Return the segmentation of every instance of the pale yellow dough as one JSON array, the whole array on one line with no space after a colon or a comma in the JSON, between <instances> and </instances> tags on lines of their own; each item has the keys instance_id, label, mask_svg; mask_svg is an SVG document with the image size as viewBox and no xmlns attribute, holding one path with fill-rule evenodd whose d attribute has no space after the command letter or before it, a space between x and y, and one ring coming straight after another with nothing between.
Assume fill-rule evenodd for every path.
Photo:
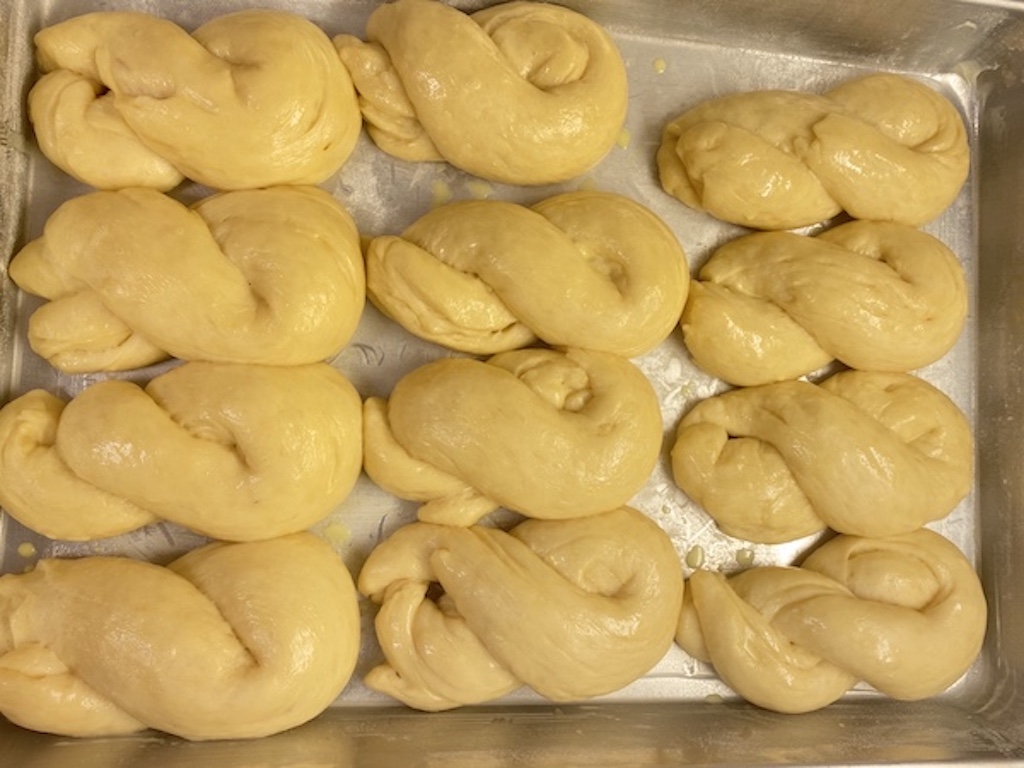
<instances>
[{"instance_id":1,"label":"pale yellow dough","mask_svg":"<svg viewBox=\"0 0 1024 768\"><path fill-rule=\"evenodd\" d=\"M45 73L29 93L30 117L42 152L65 172L98 189L115 189L139 186L168 190L187 178L217 189L243 189L285 184L318 184L332 175L352 153L362 123L353 83L326 34L309 21L293 13L251 9L222 16L203 25L191 35L171 22L141 12L94 12L42 29L35 38L39 63Z\"/></svg>"},{"instance_id":2,"label":"pale yellow dough","mask_svg":"<svg viewBox=\"0 0 1024 768\"><path fill-rule=\"evenodd\" d=\"M492 700L525 684L555 702L578 700L616 691L648 672L671 647L683 594L683 579L676 552L664 531L638 511L626 507L595 516L562 521L526 521L508 532L482 527L464 528L417 523L401 528L373 551L358 577L359 590L381 605L374 625L387 661L366 674L367 685L418 709L434 711ZM439 583L445 594L436 602L426 595L432 582Z\"/></svg>"},{"instance_id":3,"label":"pale yellow dough","mask_svg":"<svg viewBox=\"0 0 1024 768\"><path fill-rule=\"evenodd\" d=\"M906 225L884 222L853 221L810 238L786 232L761 232L732 240L714 252L693 283L681 323L685 342L696 364L709 373L735 385L750 386L796 378L816 370L837 359L852 368L880 371L912 371L936 361L949 351L962 333L967 311L967 289L963 270L954 254L938 239Z\"/></svg>"},{"instance_id":4,"label":"pale yellow dough","mask_svg":"<svg viewBox=\"0 0 1024 768\"><path fill-rule=\"evenodd\" d=\"M340 373L325 364L290 367L188 363L153 379L145 389L127 381L107 380L91 385L68 403L42 390L33 390L0 408L0 506L28 527L56 539L85 540L125 533L162 518L215 538L233 540L264 539L306 529L324 517L349 494L361 469L361 402L357 391Z\"/></svg>"},{"instance_id":5,"label":"pale yellow dough","mask_svg":"<svg viewBox=\"0 0 1024 768\"><path fill-rule=\"evenodd\" d=\"M152 728L194 740L261 737L297 726L317 716L338 697L354 670L360 639L357 597L349 571L329 546L309 533L301 533L269 541L234 544L214 543L194 551L163 567L126 558L93 556L74 560L42 560L30 574L0 576L0 713L26 728L71 736L108 736Z\"/></svg>"},{"instance_id":6,"label":"pale yellow dough","mask_svg":"<svg viewBox=\"0 0 1024 768\"><path fill-rule=\"evenodd\" d=\"M358 233L350 215L328 193L313 187L278 187L270 189L229 192L207 197L189 208L158 192L146 189L91 193L66 201L47 219L42 236L26 245L11 261L10 276L21 289L50 300L31 315L27 334L32 349L64 372L114 371L141 367L172 356L184 359L290 365L322 361L336 354L353 335L365 303L365 272Z\"/></svg>"},{"instance_id":7,"label":"pale yellow dough","mask_svg":"<svg viewBox=\"0 0 1024 768\"><path fill-rule=\"evenodd\" d=\"M733 223L759 229L791 229L826 220L843 211L858 219L895 221L917 226L936 218L956 199L969 171L969 150L964 123L954 104L924 83L894 74L876 74L853 79L821 95L777 90L742 92L711 99L684 112L666 125L656 159L663 189L687 205Z\"/></svg>"},{"instance_id":8,"label":"pale yellow dough","mask_svg":"<svg viewBox=\"0 0 1024 768\"><path fill-rule=\"evenodd\" d=\"M501 353L485 361L455 358L441 359L416 368L398 382L388 399L371 397L364 404L364 469L374 482L396 496L423 502L418 517L427 522L469 525L500 506L537 518L556 519L597 514L623 505L644 486L661 452L662 422L656 393L641 371L627 359L607 353L579 350L524 349Z\"/></svg>"},{"instance_id":9,"label":"pale yellow dough","mask_svg":"<svg viewBox=\"0 0 1024 768\"><path fill-rule=\"evenodd\" d=\"M505 2L469 15L435 0L398 0L380 5L368 19L365 42L346 34L333 40L355 83L369 135L383 151L408 161L444 161L480 177L510 184L546 184L578 176L598 163L616 143L625 119L628 96L624 63L611 37L597 24L578 13L551 3Z\"/></svg>"},{"instance_id":10,"label":"pale yellow dough","mask_svg":"<svg viewBox=\"0 0 1024 768\"><path fill-rule=\"evenodd\" d=\"M608 193L583 191L553 196L529 208L506 202L486 200L454 202L435 209L412 224L402 235L373 238L366 252L367 294L377 307L417 336L462 351L485 355L529 345L540 339L552 345L590 348L633 357L648 351L666 338L678 322L689 286L686 256L671 230L652 212L625 197Z\"/></svg>"},{"instance_id":11,"label":"pale yellow dough","mask_svg":"<svg viewBox=\"0 0 1024 768\"><path fill-rule=\"evenodd\" d=\"M928 383L907 373L848 371L834 375L818 385L803 381L790 381L736 390L702 401L681 420L671 455L674 481L711 516L725 533L748 540L773 543L791 540L829 527L839 532L867 536L885 536L909 532L948 515L968 493L973 481L973 440L967 418L948 397Z\"/></svg>"},{"instance_id":12,"label":"pale yellow dough","mask_svg":"<svg viewBox=\"0 0 1024 768\"><path fill-rule=\"evenodd\" d=\"M980 651L986 628L987 605L982 586L971 564L953 544L931 530L921 529L899 536L876 539L839 535L816 550L798 567L759 567L728 578L709 571L696 571L688 582L676 640L690 654L712 663L721 679L742 697L762 707L786 713L806 712L828 706L861 679L882 693L901 700L918 700L942 693L967 671Z\"/></svg>"}]
</instances>

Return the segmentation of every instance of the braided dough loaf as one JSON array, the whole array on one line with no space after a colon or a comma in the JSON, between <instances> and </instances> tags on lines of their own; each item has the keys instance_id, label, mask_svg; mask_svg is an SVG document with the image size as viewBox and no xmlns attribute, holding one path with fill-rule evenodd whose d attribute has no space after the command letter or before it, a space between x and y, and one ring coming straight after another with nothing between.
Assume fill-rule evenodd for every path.
<instances>
[{"instance_id":1,"label":"braided dough loaf","mask_svg":"<svg viewBox=\"0 0 1024 768\"><path fill-rule=\"evenodd\" d=\"M96 556L72 560L41 560L31 573L0 576L0 714L29 729L74 736L104 736L152 728L194 740L259 737L288 729L314 718L339 696L355 667L360 637L357 596L348 570L329 546L310 534L301 533L273 540L237 544L214 543L193 551L164 567L125 558Z\"/></svg>"},{"instance_id":2,"label":"braided dough loaf","mask_svg":"<svg viewBox=\"0 0 1024 768\"><path fill-rule=\"evenodd\" d=\"M624 63L611 37L598 25L578 13L556 5L536 2L508 2L468 15L434 0L398 0L379 6L368 19L365 43L352 36L339 36L333 41L354 79L369 135L383 151L407 161L444 161L483 178L514 184L541 184L559 182L581 174L600 162L618 139L626 116L627 84Z\"/></svg>"},{"instance_id":3,"label":"braided dough loaf","mask_svg":"<svg viewBox=\"0 0 1024 768\"><path fill-rule=\"evenodd\" d=\"M30 115L41 150L55 164L84 183L106 190L140 186L168 190L186 177L217 189L240 189L286 184L317 184L331 176L351 154L360 131L361 118L352 81L327 36L311 22L290 13L252 9L215 18L190 34L169 21L133 11L89 13L41 30L34 38L43 75L28 95Z\"/></svg>"},{"instance_id":4,"label":"braided dough loaf","mask_svg":"<svg viewBox=\"0 0 1024 768\"><path fill-rule=\"evenodd\" d=\"M646 352L664 340L677 324L688 291L688 271L685 254L671 230L649 210L623 196L598 192L571 192L546 199L531 208L500 201L463 201L438 207L415 222L400 236L374 237L366 251L367 293L376 306L415 335L455 349L480 354L490 354L533 344L539 338L551 345L597 349L632 357Z\"/></svg>"},{"instance_id":5,"label":"braided dough loaf","mask_svg":"<svg viewBox=\"0 0 1024 768\"><path fill-rule=\"evenodd\" d=\"M417 523L401 528L372 552L359 576L359 590L381 605L374 625L387 661L366 674L366 684L417 709L433 711L489 701L526 684L545 697L558 701L576 700L612 692L643 676L671 647L682 597L683 582L678 557L667 535L637 510L626 507L591 517L560 521L526 521L508 532L482 527L463 528ZM438 582L445 593L436 603L427 596L431 583Z\"/></svg>"},{"instance_id":6,"label":"braided dough loaf","mask_svg":"<svg viewBox=\"0 0 1024 768\"><path fill-rule=\"evenodd\" d=\"M954 254L940 240L906 225L884 222L853 221L809 238L786 232L762 232L735 239L718 249L700 271L699 280L693 282L681 323L685 342L696 364L710 374L736 385L749 386L796 378L816 370L836 359L853 368L881 371L910 371L934 362L948 352L962 332L967 312L967 289L963 271Z\"/></svg>"},{"instance_id":7,"label":"braided dough loaf","mask_svg":"<svg viewBox=\"0 0 1024 768\"><path fill-rule=\"evenodd\" d=\"M31 314L28 331L30 347L64 372L129 370L172 357L246 363L299 364L321 361L337 353L353 335L365 302L365 274L358 233L350 215L327 193L312 187L281 187L213 195L188 208L157 191L139 189L91 193L63 203L46 223L43 236L29 243L11 260L10 276L24 290L51 300Z\"/></svg>"},{"instance_id":8,"label":"braided dough loaf","mask_svg":"<svg viewBox=\"0 0 1024 768\"><path fill-rule=\"evenodd\" d=\"M712 663L722 680L745 699L771 710L790 713L813 711L837 700L860 679L884 694L902 700L918 700L943 692L966 672L980 651L985 632L987 610L984 592L974 568L954 545L935 532L923 529L882 540L839 535L812 553L799 568L759 567L729 577L701 569L690 576L676 639L689 654Z\"/></svg>"},{"instance_id":9,"label":"braided dough loaf","mask_svg":"<svg viewBox=\"0 0 1024 768\"><path fill-rule=\"evenodd\" d=\"M715 520L726 534L753 541L775 543L795 539L829 527L843 533L878 537L908 532L946 516L969 492L973 479L973 441L967 418L942 392L911 374L849 371L834 375L818 385L796 380L731 391L698 403L680 422L671 456L674 481Z\"/></svg>"},{"instance_id":10,"label":"braided dough loaf","mask_svg":"<svg viewBox=\"0 0 1024 768\"><path fill-rule=\"evenodd\" d=\"M703 102L666 124L656 159L664 190L687 205L729 222L760 229L791 229L826 220L843 211L858 219L897 221L916 227L938 216L956 198L969 172L969 149L963 122L954 105L927 85L894 74L875 74L854 79L822 95L774 90L737 93Z\"/></svg>"},{"instance_id":11,"label":"braided dough loaf","mask_svg":"<svg viewBox=\"0 0 1024 768\"><path fill-rule=\"evenodd\" d=\"M524 349L501 353L486 361L452 358L438 360L419 367L400 380L387 400L371 396L364 404L364 469L375 483L400 498L426 502L418 511L421 521L468 526L500 506L537 518L554 519L591 515L620 507L642 488L659 457L662 439L662 421L656 393L641 371L623 357L585 350Z\"/></svg>"},{"instance_id":12,"label":"braided dough loaf","mask_svg":"<svg viewBox=\"0 0 1024 768\"><path fill-rule=\"evenodd\" d=\"M0 504L25 525L54 539L85 540L120 534L164 518L214 538L234 540L264 539L305 529L328 514L351 490L361 469L361 401L353 386L339 373L324 363L286 368L189 362L152 380L145 389L126 381L108 380L93 384L68 403L42 390L33 390L0 409Z\"/></svg>"}]
</instances>

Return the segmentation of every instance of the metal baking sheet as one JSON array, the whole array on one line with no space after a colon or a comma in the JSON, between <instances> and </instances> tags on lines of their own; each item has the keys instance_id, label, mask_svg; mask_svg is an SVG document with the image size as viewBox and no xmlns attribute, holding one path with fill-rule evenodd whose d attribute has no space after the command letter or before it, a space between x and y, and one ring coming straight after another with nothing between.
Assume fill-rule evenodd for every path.
<instances>
[{"instance_id":1,"label":"metal baking sheet","mask_svg":"<svg viewBox=\"0 0 1024 768\"><path fill-rule=\"evenodd\" d=\"M363 236L398 232L441 201L487 197L529 204L562 191L583 188L625 193L658 214L678 236L694 274L717 245L745 231L690 210L662 192L653 159L664 123L691 104L732 91L775 88L821 91L861 73L885 69L924 79L956 103L966 121L972 148L972 173L960 196L940 218L924 227L959 255L971 287L970 312L961 340L945 358L918 373L950 396L965 411L981 441L1012 439L1004 424L994 424L978 372L993 354L1007 355L1008 338L982 333L981 266L999 255L982 252L986 239L981 212L991 145L1009 141L1008 107L993 115L989 105L992 88L1014 89L1018 74L1009 63L1024 47L1024 9L1011 2L913 2L887 9L866 0L842 6L811 0L768 3L644 0L628 3L580 0L566 3L604 24L614 36L626 61L630 91L628 120L616 146L599 166L580 178L556 186L523 188L484 182L444 164L408 164L388 158L363 136L345 167L324 185L353 215ZM0 233L4 262L24 243L40 234L47 216L63 201L88 190L49 165L36 148L26 116L25 97L35 76L30 36L41 27L90 10L140 9L162 15L190 29L215 16L255 5L241 0L194 3L183 0L13 0L0 10L5 58L0 177ZM729 571L748 566L791 562L817 542L817 536L774 547L727 538L672 482L666 456L680 416L697 401L727 388L691 364L677 329L660 347L636 360L659 392L665 427L665 456L633 503L670 533L685 571L688 554L700 551L704 566ZM201 538L170 523L160 523L124 536L83 544L47 540L3 515L0 519L0 572L20 572L41 557L115 553L162 562L203 542ZM365 395L386 395L396 380L414 367L449 352L410 335L368 306L353 342L331 362ZM597 704L644 713L649 702L688 705L713 729L719 716L724 733L729 722L720 702L736 699L708 668L675 647L649 675ZM414 517L415 505L389 496L363 476L348 499L314 530L335 547L355 574L377 541ZM27 348L24 325L35 302L4 281L0 317L0 391L4 401L37 386L69 397L108 374L74 376L58 374ZM940 699L959 711L975 712L990 699L995 667L1016 680L1021 674L1020 654L1007 662L1005 644L1023 642L1019 609L996 619L987 646L972 670ZM947 519L931 526L952 540L981 568L989 591L1013 583L999 559L983 560L1003 511L982 509L987 489L977 486ZM258 6L287 8L311 19L329 34L360 34L375 3L364 0L271 0ZM396 709L395 703L363 687L359 677L381 658L372 633L372 608L364 601L364 643L357 673L335 707L352 712L338 720L374 730L361 712ZM502 712L548 711L538 696L524 688L490 707L491 718ZM858 686L836 710L866 700L887 708L870 689ZM189 202L210 192L189 182L172 194ZM116 376L144 382L167 364ZM1024 736L1007 736L1008 749L1024 756ZM1024 546L1019 521L1003 543ZM487 3L458 2L470 11ZM980 482L1000 482L982 470ZM1006 705L1021 708L1018 693ZM1016 485L1002 492L1017 499ZM507 715L518 723L529 715Z\"/></svg>"},{"instance_id":2,"label":"metal baking sheet","mask_svg":"<svg viewBox=\"0 0 1024 768\"><path fill-rule=\"evenodd\" d=\"M444 164L413 164L396 161L375 148L364 134L351 160L325 187L352 213L363 236L398 233L440 201L485 197L529 204L568 189L591 188L625 193L655 211L676 233L695 271L718 244L745 231L686 208L660 190L653 161L663 125L688 105L735 90L782 88L822 91L866 69L820 60L681 44L667 48L662 40L623 30L616 37L629 71L630 109L623 133L606 159L587 175L562 185L528 188L487 183ZM674 485L664 460L632 504L655 519L671 535L684 566L689 552L702 552L705 567L735 570L743 565L790 562L818 537L774 546L747 543L720 534L711 520ZM414 367L450 352L412 336L369 306L352 342L331 362L351 379L363 397L387 394L397 379ZM164 562L202 542L202 538L165 521L123 536L85 544L46 540L6 517L3 569L14 570L30 566L38 557L121 554ZM392 498L363 476L348 499L314 529L335 546L355 574L378 540L415 517L415 504ZM697 401L726 388L691 364L677 331L664 344L636 360L656 388L662 407L668 447L680 416ZM126 374L66 375L54 371L28 348L24 333L26 317L39 301L21 295L13 351L12 397L39 385L69 398L95 381L115 375L143 382L168 367L166 363ZM609 698L660 697L683 699L729 693L704 666L676 648L645 678ZM38 236L47 217L62 201L85 191L39 154L29 133L23 143L30 167L23 241ZM959 344L948 356L921 375L949 394L972 418L973 314ZM976 259L972 221L973 202L970 183L952 207L928 228L959 255L971 284ZM327 16L318 6L284 5L316 20L330 33L362 33L362 19L374 4L357 4L343 15ZM379 660L370 620L364 621L363 655L355 679L338 703L389 702L358 684L360 675ZM971 555L974 511L971 497L937 527ZM166 3L159 13L190 29L237 4L204 5L201 14ZM970 117L974 109L969 85L954 73L932 79ZM47 9L36 22L45 26L94 6L66 2ZM190 201L210 192L189 182L171 195ZM508 698L534 699L525 688ZM133 3L108 3L103 7L133 7Z\"/></svg>"}]
</instances>

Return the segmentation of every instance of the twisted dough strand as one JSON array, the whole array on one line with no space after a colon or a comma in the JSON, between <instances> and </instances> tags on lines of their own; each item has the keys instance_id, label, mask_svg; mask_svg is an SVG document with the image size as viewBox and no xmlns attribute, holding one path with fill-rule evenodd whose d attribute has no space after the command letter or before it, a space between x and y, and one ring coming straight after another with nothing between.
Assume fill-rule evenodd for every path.
<instances>
[{"instance_id":1,"label":"twisted dough strand","mask_svg":"<svg viewBox=\"0 0 1024 768\"><path fill-rule=\"evenodd\" d=\"M29 243L11 260L10 276L23 290L50 299L30 316L29 341L33 350L66 372L132 369L169 357L267 364L305 364L323 360L337 353L353 334L365 303L365 275L358 234L350 215L327 193L312 187L281 187L213 195L189 208L153 190L139 189L91 193L63 203L46 223L43 236Z\"/></svg>"},{"instance_id":2,"label":"twisted dough strand","mask_svg":"<svg viewBox=\"0 0 1024 768\"><path fill-rule=\"evenodd\" d=\"M361 401L353 386L339 373L325 364L285 368L188 363L152 380L144 389L126 381L106 380L89 387L68 403L37 389L9 403L0 412L0 502L9 513L29 527L55 539L84 540L120 534L164 518L214 538L234 540L264 539L305 529L328 514L352 489L361 468Z\"/></svg>"},{"instance_id":3,"label":"twisted dough strand","mask_svg":"<svg viewBox=\"0 0 1024 768\"><path fill-rule=\"evenodd\" d=\"M662 421L656 394L640 370L623 357L584 350L523 349L497 354L486 362L468 359L441 359L415 369L400 380L387 400L369 397L364 405L364 469L375 483L398 497L425 502L419 511L420 520L467 526L500 506L537 518L558 519L605 512L625 504L646 482L660 454Z\"/></svg>"},{"instance_id":4,"label":"twisted dough strand","mask_svg":"<svg viewBox=\"0 0 1024 768\"><path fill-rule=\"evenodd\" d=\"M98 736L128 733L149 727L194 740L259 737L294 727L315 717L341 693L355 666L360 636L357 597L349 572L330 547L310 534L301 533L269 541L238 544L213 543L183 556L165 568L125 558L91 556L75 560L42 560L31 573L0 576L0 712L14 722L31 729L73 736Z\"/></svg>"},{"instance_id":5,"label":"twisted dough strand","mask_svg":"<svg viewBox=\"0 0 1024 768\"><path fill-rule=\"evenodd\" d=\"M44 75L29 93L30 114L41 149L52 162L85 183L103 190L142 186L168 191L186 177L217 189L243 189L285 184L318 184L335 172L348 158L360 133L361 119L353 83L324 32L297 14L253 9L225 15L204 24L191 35L167 20L136 12L99 12L86 14L41 30L34 38Z\"/></svg>"},{"instance_id":6,"label":"twisted dough strand","mask_svg":"<svg viewBox=\"0 0 1024 768\"><path fill-rule=\"evenodd\" d=\"M853 221L809 238L786 232L762 232L736 239L719 248L700 271L700 281L694 281L681 323L686 344L698 367L735 385L750 386L803 376L837 359L852 368L880 371L910 371L934 362L947 353L961 334L967 313L967 290L962 268L953 253L938 239L905 225L882 222Z\"/></svg>"},{"instance_id":7,"label":"twisted dough strand","mask_svg":"<svg viewBox=\"0 0 1024 768\"><path fill-rule=\"evenodd\" d=\"M613 40L600 26L580 14L557 5L534 2L507 2L467 15L434 0L399 0L379 6L368 20L365 43L352 36L338 36L334 42L353 77L370 137L387 153L411 161L445 161L483 178L513 184L553 183L575 177L598 163L617 141L627 112L627 84L624 64Z\"/></svg>"},{"instance_id":8,"label":"twisted dough strand","mask_svg":"<svg viewBox=\"0 0 1024 768\"><path fill-rule=\"evenodd\" d=\"M788 91L752 91L711 99L685 112L666 125L656 159L663 188L685 204L729 222L760 229L791 229L823 221L843 211L858 219L896 221L917 227L936 217L954 201L966 179L969 167L969 150L964 123L951 102L927 86L904 76L876 74L853 79L822 95Z\"/></svg>"},{"instance_id":9,"label":"twisted dough strand","mask_svg":"<svg viewBox=\"0 0 1024 768\"><path fill-rule=\"evenodd\" d=\"M942 392L910 374L849 371L834 375L818 385L796 380L731 391L699 403L680 423L671 456L673 476L677 484L709 513L726 533L749 540L773 543L794 539L828 527L843 533L877 537L905 533L946 516L969 492L973 478L973 441L966 417Z\"/></svg>"},{"instance_id":10,"label":"twisted dough strand","mask_svg":"<svg viewBox=\"0 0 1024 768\"><path fill-rule=\"evenodd\" d=\"M468 353L489 354L529 345L539 338L551 345L597 349L631 357L642 354L665 339L678 321L688 290L686 256L672 232L650 211L622 196L597 192L575 192L551 197L530 208L500 201L466 201L441 206L422 217L399 236L374 237L366 251L368 296L386 314L418 336Z\"/></svg>"},{"instance_id":11,"label":"twisted dough strand","mask_svg":"<svg viewBox=\"0 0 1024 768\"><path fill-rule=\"evenodd\" d=\"M954 545L933 531L923 529L881 540L841 535L814 551L799 568L760 567L729 578L707 571L697 571L689 578L676 639L691 654L712 663L720 677L741 696L762 707L782 712L805 712L824 707L842 696L857 680L864 680L889 697L913 701L941 693L965 673L979 653L985 632L987 608L982 586L972 566Z\"/></svg>"},{"instance_id":12,"label":"twisted dough strand","mask_svg":"<svg viewBox=\"0 0 1024 768\"><path fill-rule=\"evenodd\" d=\"M381 605L375 625L387 661L367 674L366 684L421 710L440 710L494 699L526 684L550 700L565 701L611 693L643 675L665 654L672 642L683 588L678 558L668 538L658 526L630 507L589 517L562 521L526 521L508 532L480 527L458 528L416 522L399 530L371 553L359 576L359 590ZM436 603L426 597L430 583L438 581L446 594Z\"/></svg>"}]
</instances>

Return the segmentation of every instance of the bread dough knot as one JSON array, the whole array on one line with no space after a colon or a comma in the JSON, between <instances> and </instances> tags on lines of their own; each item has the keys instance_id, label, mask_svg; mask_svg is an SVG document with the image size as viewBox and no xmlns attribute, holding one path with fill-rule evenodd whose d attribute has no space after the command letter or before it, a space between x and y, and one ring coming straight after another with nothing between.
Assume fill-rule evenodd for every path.
<instances>
[{"instance_id":1,"label":"bread dough knot","mask_svg":"<svg viewBox=\"0 0 1024 768\"><path fill-rule=\"evenodd\" d=\"M365 684L418 709L433 711L493 700L525 684L554 701L577 700L616 691L648 672L670 648L679 612L683 582L677 554L667 536L658 526L636 510L626 507L591 517L562 521L525 521L508 532L484 527L459 528L417 522L399 529L372 552L359 576L359 590L381 605L374 624L386 661L366 674ZM436 583L444 593L435 602L430 588Z\"/></svg>"},{"instance_id":2,"label":"bread dough knot","mask_svg":"<svg viewBox=\"0 0 1024 768\"><path fill-rule=\"evenodd\" d=\"M500 506L534 518L557 519L591 515L620 507L641 489L655 466L662 443L662 421L656 393L641 371L624 357L585 350L524 349L501 353L485 361L461 358L444 358L419 367L399 380L388 399L370 397L364 404L364 469L374 482L397 497L424 502L418 516L426 522L469 525Z\"/></svg>"},{"instance_id":3,"label":"bread dough knot","mask_svg":"<svg viewBox=\"0 0 1024 768\"><path fill-rule=\"evenodd\" d=\"M316 717L340 694L354 670L360 639L357 597L350 574L331 548L311 534L300 533L268 541L229 544L217 542L190 552L165 567L127 558L100 556L39 562L31 573L0 576L0 710L9 720L30 729L72 736L105 736L152 728L194 740L261 737L293 727Z\"/></svg>"},{"instance_id":4,"label":"bread dough knot","mask_svg":"<svg viewBox=\"0 0 1024 768\"><path fill-rule=\"evenodd\" d=\"M671 454L673 478L686 494L703 507L726 534L753 541L775 543L798 538L829 527L843 533L875 537L905 533L947 516L969 491L973 480L973 441L967 418L948 397L927 382L906 373L848 371L836 374L818 385L803 381L792 381L734 390L701 402L681 420Z\"/></svg>"},{"instance_id":5,"label":"bread dough knot","mask_svg":"<svg viewBox=\"0 0 1024 768\"><path fill-rule=\"evenodd\" d=\"M163 518L210 537L232 540L264 539L305 529L329 514L350 492L361 469L361 400L351 383L326 363L286 368L189 362L153 379L144 389L130 381L106 380L91 385L68 402L41 390L33 390L0 408L0 504L27 527L56 539L85 540L125 533Z\"/></svg>"},{"instance_id":6,"label":"bread dough knot","mask_svg":"<svg viewBox=\"0 0 1024 768\"><path fill-rule=\"evenodd\" d=\"M297 14L264 10L249 10L218 17L189 33L169 21L138 12L97 12L75 17L40 31L34 38L43 75L29 93L30 117L42 152L63 171L100 190L142 186L168 190L187 178L217 189L243 189L286 184L318 184L332 175L352 153L362 124L353 84L325 32Z\"/></svg>"},{"instance_id":7,"label":"bread dough knot","mask_svg":"<svg viewBox=\"0 0 1024 768\"><path fill-rule=\"evenodd\" d=\"M709 571L694 571L688 582L676 640L688 653L713 664L721 679L742 697L764 708L794 714L819 709L838 699L858 681L864 681L886 695L903 700L917 700L939 694L957 681L977 658L985 634L987 609L984 592L973 566L952 543L926 528L898 536L876 539L840 535L817 549L798 567L757 567L728 578Z\"/></svg>"},{"instance_id":8,"label":"bread dough knot","mask_svg":"<svg viewBox=\"0 0 1024 768\"><path fill-rule=\"evenodd\" d=\"M605 156L620 136L627 109L627 82L624 64L612 39L600 26L580 14L557 5L535 2L505 2L469 15L434 0L399 0L379 6L368 19L365 42L347 34L333 40L355 83L368 134L383 151L407 161L444 161L480 177L510 184L544 184L567 180L589 170Z\"/></svg>"},{"instance_id":9,"label":"bread dough knot","mask_svg":"<svg viewBox=\"0 0 1024 768\"><path fill-rule=\"evenodd\" d=\"M368 296L378 308L415 335L455 349L478 354L489 354L534 344L538 338L551 345L591 348L632 357L647 352L670 335L679 319L689 286L686 256L671 230L649 210L623 196L599 192L571 192L546 199L532 208L491 200L453 202L435 209L412 224L401 236L374 237L366 252Z\"/></svg>"},{"instance_id":10,"label":"bread dough knot","mask_svg":"<svg viewBox=\"0 0 1024 768\"><path fill-rule=\"evenodd\" d=\"M689 206L726 221L758 229L791 229L827 220L843 211L858 219L896 221L917 227L935 218L954 201L966 179L969 167L969 149L963 120L952 102L928 86L901 75L873 74L848 81L822 95L792 91L758 91L735 93L703 102L668 122L656 157L661 183L667 192Z\"/></svg>"},{"instance_id":11,"label":"bread dough knot","mask_svg":"<svg viewBox=\"0 0 1024 768\"><path fill-rule=\"evenodd\" d=\"M836 359L852 368L879 371L912 371L936 361L950 350L961 334L967 313L967 290L963 270L954 254L938 239L906 225L883 222L853 221L810 238L787 232L761 232L732 240L714 252L693 283L681 323L685 342L698 367L735 385L750 386L799 377L819 369Z\"/></svg>"},{"instance_id":12,"label":"bread dough knot","mask_svg":"<svg viewBox=\"0 0 1024 768\"><path fill-rule=\"evenodd\" d=\"M365 304L365 271L357 229L350 215L328 193L313 187L278 187L270 189L227 192L203 199L190 208L158 192L145 189L95 192L66 201L47 219L42 236L26 245L11 261L10 276L21 289L50 300L31 314L27 336L32 349L64 372L114 371L137 368L168 358L285 365L319 362L336 354L353 335Z\"/></svg>"}]
</instances>

